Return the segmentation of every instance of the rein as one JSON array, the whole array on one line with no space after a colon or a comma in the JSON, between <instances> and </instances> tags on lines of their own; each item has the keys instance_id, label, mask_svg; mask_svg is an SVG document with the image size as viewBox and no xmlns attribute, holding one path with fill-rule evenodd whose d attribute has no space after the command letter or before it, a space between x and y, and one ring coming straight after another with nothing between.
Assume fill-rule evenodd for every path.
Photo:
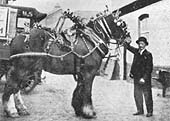
<instances>
[{"instance_id":1,"label":"rein","mask_svg":"<svg viewBox=\"0 0 170 121\"><path fill-rule=\"evenodd\" d=\"M98 47L97 45L96 47L95 47L91 50L90 51L90 52L85 55L81 55L72 50L71 51L59 56L50 54L51 53L41 52L29 52L21 53L13 55L10 56L10 60L11 59L22 57L27 57L32 56L30 57L40 56L40 57L44 56L48 56L54 58L60 58L62 61L62 57L63 58L68 55L70 54L74 54L75 55L79 58L82 58L83 59L87 57L93 53Z\"/></svg>"}]
</instances>

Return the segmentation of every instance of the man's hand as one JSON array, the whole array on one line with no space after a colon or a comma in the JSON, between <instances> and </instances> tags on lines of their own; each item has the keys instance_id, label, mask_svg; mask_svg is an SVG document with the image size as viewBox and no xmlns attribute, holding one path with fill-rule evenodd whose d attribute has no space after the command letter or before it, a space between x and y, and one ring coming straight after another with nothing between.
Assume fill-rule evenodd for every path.
<instances>
[{"instance_id":1,"label":"man's hand","mask_svg":"<svg viewBox=\"0 0 170 121\"><path fill-rule=\"evenodd\" d=\"M125 40L126 43L129 44L131 43L131 37L126 37Z\"/></svg>"},{"instance_id":2,"label":"man's hand","mask_svg":"<svg viewBox=\"0 0 170 121\"><path fill-rule=\"evenodd\" d=\"M130 73L129 76L130 78L134 78L134 77L132 73Z\"/></svg>"},{"instance_id":3,"label":"man's hand","mask_svg":"<svg viewBox=\"0 0 170 121\"><path fill-rule=\"evenodd\" d=\"M140 84L144 84L145 82L145 81L142 77L139 81Z\"/></svg>"}]
</instances>

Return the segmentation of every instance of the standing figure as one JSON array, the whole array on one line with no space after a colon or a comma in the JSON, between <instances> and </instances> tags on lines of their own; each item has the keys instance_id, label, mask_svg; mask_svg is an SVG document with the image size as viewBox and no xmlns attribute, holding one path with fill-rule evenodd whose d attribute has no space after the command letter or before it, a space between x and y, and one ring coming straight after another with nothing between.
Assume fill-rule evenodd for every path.
<instances>
[{"instance_id":1,"label":"standing figure","mask_svg":"<svg viewBox=\"0 0 170 121\"><path fill-rule=\"evenodd\" d=\"M147 111L146 117L151 117L153 114L153 105L151 81L151 75L153 68L153 60L152 55L147 49L146 51L146 46L148 46L148 42L146 38L144 37L139 37L137 41L135 42L138 44L138 48L136 48L130 45L131 41L131 39L126 39L126 41L125 45L129 51L133 53L134 55L132 66L131 65L130 77L134 79L134 97L137 109L137 112L132 115L142 115L144 114L143 105L143 95L145 100Z\"/></svg>"}]
</instances>

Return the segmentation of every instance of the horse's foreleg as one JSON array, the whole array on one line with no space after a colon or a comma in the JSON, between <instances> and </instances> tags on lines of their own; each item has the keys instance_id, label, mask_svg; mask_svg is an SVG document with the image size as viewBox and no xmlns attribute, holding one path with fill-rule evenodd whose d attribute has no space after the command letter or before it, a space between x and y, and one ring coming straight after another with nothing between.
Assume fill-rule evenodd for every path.
<instances>
[{"instance_id":1,"label":"horse's foreleg","mask_svg":"<svg viewBox=\"0 0 170 121\"><path fill-rule=\"evenodd\" d=\"M96 112L94 110L92 102L92 96L91 98L92 94L92 86L95 75L96 74L90 73L86 73L85 78L84 86L84 90L82 96L83 94L83 103L82 108L83 116L86 118L95 118L96 116Z\"/></svg>"},{"instance_id":2,"label":"horse's foreleg","mask_svg":"<svg viewBox=\"0 0 170 121\"><path fill-rule=\"evenodd\" d=\"M80 115L86 118L92 118L96 117L96 113L95 113L92 105L92 101L91 96L92 86L93 80L95 76L95 74L87 72L83 74L84 79L77 82L77 86L75 90L74 90L72 102L72 105L75 110L75 113L78 115Z\"/></svg>"},{"instance_id":3,"label":"horse's foreleg","mask_svg":"<svg viewBox=\"0 0 170 121\"><path fill-rule=\"evenodd\" d=\"M19 115L29 115L29 111L28 113L27 108L24 104L24 100L23 102L20 91L18 91L14 96L15 105L18 111Z\"/></svg>"},{"instance_id":4,"label":"horse's foreleg","mask_svg":"<svg viewBox=\"0 0 170 121\"><path fill-rule=\"evenodd\" d=\"M82 111L81 108L83 104L83 98L81 94L83 90L84 87L82 86L84 85L79 82L77 82L77 84L76 88L73 93L72 104L73 107L77 116L78 116L82 115Z\"/></svg>"}]
</instances>

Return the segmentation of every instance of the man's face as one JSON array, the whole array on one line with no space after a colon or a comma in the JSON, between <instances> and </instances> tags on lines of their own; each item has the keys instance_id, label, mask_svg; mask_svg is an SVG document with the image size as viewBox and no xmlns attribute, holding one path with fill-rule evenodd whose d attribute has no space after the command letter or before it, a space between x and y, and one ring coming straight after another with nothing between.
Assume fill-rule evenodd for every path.
<instances>
[{"instance_id":1,"label":"man's face","mask_svg":"<svg viewBox=\"0 0 170 121\"><path fill-rule=\"evenodd\" d=\"M145 49L146 45L145 42L141 41L139 41L138 46L140 50L141 50Z\"/></svg>"}]
</instances>

